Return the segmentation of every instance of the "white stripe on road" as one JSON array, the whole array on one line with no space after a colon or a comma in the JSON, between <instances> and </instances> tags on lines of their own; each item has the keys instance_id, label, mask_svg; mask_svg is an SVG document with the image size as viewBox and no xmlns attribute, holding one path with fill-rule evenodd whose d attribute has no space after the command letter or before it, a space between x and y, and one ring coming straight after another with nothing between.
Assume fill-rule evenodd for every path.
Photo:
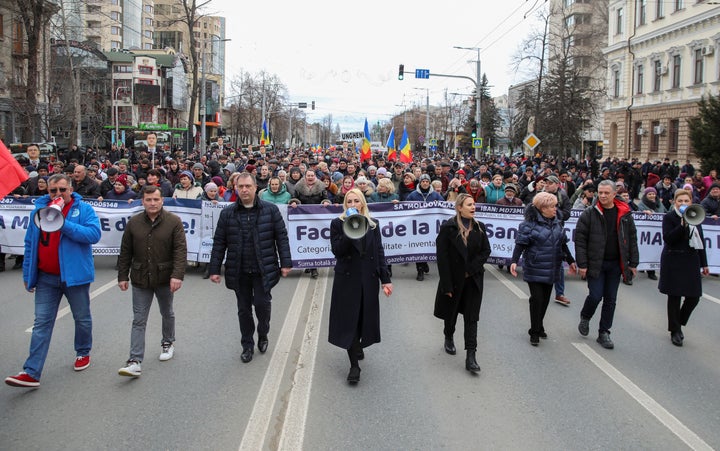
<instances>
[{"instance_id":1,"label":"white stripe on road","mask_svg":"<svg viewBox=\"0 0 720 451\"><path fill-rule=\"evenodd\" d=\"M705 293L701 296L707 300L708 300L717 304L720 304L720 299L717 298L709 295Z\"/></svg>"},{"instance_id":2,"label":"white stripe on road","mask_svg":"<svg viewBox=\"0 0 720 451\"><path fill-rule=\"evenodd\" d=\"M712 450L714 449L710 446L652 398L586 344L582 343L572 343L576 348L615 382L649 412L654 416L673 433L689 446L692 450Z\"/></svg>"},{"instance_id":3,"label":"white stripe on road","mask_svg":"<svg viewBox=\"0 0 720 451\"><path fill-rule=\"evenodd\" d=\"M315 364L317 354L321 320L323 315L325 292L327 285L327 277L321 277L315 287L313 294L307 322L303 338L299 357L296 365L283 426L278 446L278 450L302 450L305 429Z\"/></svg>"},{"instance_id":4,"label":"white stripe on road","mask_svg":"<svg viewBox=\"0 0 720 451\"><path fill-rule=\"evenodd\" d=\"M100 287L96 290L91 292L89 296L91 301L96 297L100 295L112 287L117 285L117 280L113 280ZM65 316L71 312L70 307L66 306L58 311L56 318L56 320L61 318ZM24 332L28 333L32 332L34 326L31 326Z\"/></svg>"},{"instance_id":5,"label":"white stripe on road","mask_svg":"<svg viewBox=\"0 0 720 451\"><path fill-rule=\"evenodd\" d=\"M280 332L261 386L250 416L240 445L239 450L255 451L265 449L264 443L272 416L282 378L290 353L294 334L297 328L300 316L309 285L310 277L301 277L291 300L291 304Z\"/></svg>"},{"instance_id":6,"label":"white stripe on road","mask_svg":"<svg viewBox=\"0 0 720 451\"><path fill-rule=\"evenodd\" d=\"M502 283L512 292L519 298L523 299L525 298L529 298L529 295L525 293L512 282L502 275L503 274L492 265L486 265L486 269L497 279Z\"/></svg>"}]
</instances>

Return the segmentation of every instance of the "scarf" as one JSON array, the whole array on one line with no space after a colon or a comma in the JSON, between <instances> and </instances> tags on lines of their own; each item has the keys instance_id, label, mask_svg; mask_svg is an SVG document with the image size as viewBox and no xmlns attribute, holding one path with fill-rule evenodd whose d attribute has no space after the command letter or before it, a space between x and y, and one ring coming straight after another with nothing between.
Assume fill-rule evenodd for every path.
<instances>
[{"instance_id":1,"label":"scarf","mask_svg":"<svg viewBox=\"0 0 720 451\"><path fill-rule=\"evenodd\" d=\"M647 196L648 195L643 195L642 199L642 203L644 204L652 210L655 211L658 209L657 197L656 196L656 201L650 201Z\"/></svg>"},{"instance_id":2,"label":"scarf","mask_svg":"<svg viewBox=\"0 0 720 451\"><path fill-rule=\"evenodd\" d=\"M686 223L689 231L689 247L699 250L704 249L703 242L699 234L699 232L696 226L690 225ZM676 208L678 207L673 207L676 214L682 218L683 218L683 214Z\"/></svg>"}]
</instances>

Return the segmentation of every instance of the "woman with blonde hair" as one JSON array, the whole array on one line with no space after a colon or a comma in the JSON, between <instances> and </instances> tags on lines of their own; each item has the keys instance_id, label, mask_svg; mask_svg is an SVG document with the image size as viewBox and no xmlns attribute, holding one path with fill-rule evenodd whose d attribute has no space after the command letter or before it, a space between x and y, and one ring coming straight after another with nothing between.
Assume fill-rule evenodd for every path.
<instances>
[{"instance_id":1,"label":"woman with blonde hair","mask_svg":"<svg viewBox=\"0 0 720 451\"><path fill-rule=\"evenodd\" d=\"M380 229L377 223L370 215L365 198L359 189L353 188L345 194L342 213L331 221L330 228L331 249L336 259L333 282L329 320L329 332L328 341L332 344L347 350L351 365L347 380L351 384L358 383L360 376L359 360L364 358L364 348L380 341L379 292L381 287L386 296L390 296L393 289L385 258ZM366 232L359 238L348 237L343 230L348 217L363 215L367 224Z\"/></svg>"},{"instance_id":2,"label":"woman with blonde hair","mask_svg":"<svg viewBox=\"0 0 720 451\"><path fill-rule=\"evenodd\" d=\"M464 321L464 337L466 353L465 368L474 373L481 371L476 359L477 341L477 326L482 299L484 279L484 265L491 253L491 249L484 224L475 219L475 201L470 195L463 193L458 195L455 204L455 216L443 223L436 239L437 264L440 277L436 294L434 309L434 316L444 321L445 351L452 355L457 354L453 338L458 314L462 312Z\"/></svg>"},{"instance_id":3,"label":"woman with blonde hair","mask_svg":"<svg viewBox=\"0 0 720 451\"><path fill-rule=\"evenodd\" d=\"M562 262L567 261L570 266L570 274L574 274L576 270L574 260L567 246L568 239L560 219L556 217L557 196L547 192L538 192L533 199L532 206L526 210L525 219L519 226L509 272L516 278L519 258L523 256L523 280L528 283L530 294L529 302L530 318L530 327L529 332L531 345L538 346L540 338L547 338L543 323L554 285L561 278Z\"/></svg>"}]
</instances>

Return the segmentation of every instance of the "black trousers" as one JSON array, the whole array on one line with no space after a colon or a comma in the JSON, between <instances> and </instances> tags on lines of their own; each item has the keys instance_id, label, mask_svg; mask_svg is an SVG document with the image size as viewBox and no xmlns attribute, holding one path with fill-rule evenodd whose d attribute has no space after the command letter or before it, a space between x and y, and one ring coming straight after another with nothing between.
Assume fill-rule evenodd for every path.
<instances>
[{"instance_id":1,"label":"black trousers","mask_svg":"<svg viewBox=\"0 0 720 451\"><path fill-rule=\"evenodd\" d=\"M477 348L477 336L478 320L468 320L467 316L463 315L464 321L464 335L465 349L475 351ZM459 300L458 309L454 314L450 314L444 321L444 335L448 338L453 338L456 328L458 312L465 310L464 297ZM465 295L474 290L465 290L464 295ZM465 283L473 283L471 279L467 279Z\"/></svg>"},{"instance_id":2,"label":"black trousers","mask_svg":"<svg viewBox=\"0 0 720 451\"><path fill-rule=\"evenodd\" d=\"M681 331L681 326L686 325L692 312L699 303L699 297L685 297L684 303L683 301L681 305L681 296L674 296L668 295L667 302L668 324L668 330L671 332L677 332Z\"/></svg>"},{"instance_id":3,"label":"black trousers","mask_svg":"<svg viewBox=\"0 0 720 451\"><path fill-rule=\"evenodd\" d=\"M553 285L539 282L528 282L528 285L530 293L529 303L530 321L530 325L529 335L540 335L544 330L543 321L550 301Z\"/></svg>"},{"instance_id":4,"label":"black trousers","mask_svg":"<svg viewBox=\"0 0 720 451\"><path fill-rule=\"evenodd\" d=\"M269 330L269 326L271 315L271 294L264 291L261 274L241 274L239 281L239 286L234 290L237 298L238 316L241 333L241 342L243 350L248 349L254 349L255 340L253 336L256 328L253 316L253 305L255 308L255 314L257 317L257 330L259 336L267 336Z\"/></svg>"}]
</instances>

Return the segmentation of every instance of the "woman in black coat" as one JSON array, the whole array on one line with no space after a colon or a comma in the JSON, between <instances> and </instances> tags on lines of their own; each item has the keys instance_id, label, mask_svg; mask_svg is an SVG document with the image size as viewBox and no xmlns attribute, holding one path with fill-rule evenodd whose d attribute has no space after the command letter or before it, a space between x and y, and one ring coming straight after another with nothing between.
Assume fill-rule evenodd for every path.
<instances>
[{"instance_id":1,"label":"woman in black coat","mask_svg":"<svg viewBox=\"0 0 720 451\"><path fill-rule=\"evenodd\" d=\"M474 373L481 370L476 360L477 338L477 326L483 291L484 265L490 255L491 250L484 224L474 219L475 209L475 202L469 194L463 193L457 196L455 204L456 215L441 225L436 241L437 263L440 279L437 290L433 315L444 320L445 351L453 356L456 352L453 337L458 314L462 312L464 320L464 336L466 353L466 369Z\"/></svg>"},{"instance_id":2,"label":"woman in black coat","mask_svg":"<svg viewBox=\"0 0 720 451\"><path fill-rule=\"evenodd\" d=\"M563 270L562 263L566 260L570 265L570 274L574 274L576 270L573 258L567 246L568 239L560 219L556 217L557 196L546 192L540 192L535 195L532 206L526 210L525 220L519 226L510 268L510 273L517 278L516 268L519 258L523 254L523 280L528 283L530 294L529 302L530 320L530 327L529 332L531 345L537 346L541 338L547 338L543 323L554 285L560 278Z\"/></svg>"},{"instance_id":3,"label":"woman in black coat","mask_svg":"<svg viewBox=\"0 0 720 451\"><path fill-rule=\"evenodd\" d=\"M692 194L686 190L680 189L675 191L673 208L663 217L662 229L664 244L661 256L659 291L667 296L668 329L671 334L671 342L677 346L682 346L684 338L682 326L686 325L692 312L697 305L702 294L702 275L709 275L706 251L704 247L704 236L701 225L694 226L687 224L683 217L682 211L692 204ZM685 299L681 305L681 299L684 295Z\"/></svg>"},{"instance_id":4,"label":"woman in black coat","mask_svg":"<svg viewBox=\"0 0 720 451\"><path fill-rule=\"evenodd\" d=\"M329 321L329 337L328 341L332 344L347 350L351 365L347 380L351 383L359 382L360 370L358 361L364 358L364 348L380 341L379 295L380 283L385 296L392 295L392 285L385 259L379 226L370 216L366 200L360 190L352 189L346 193L343 204L344 210L340 216L332 220L330 227L331 248L336 260L333 283ZM348 217L358 213L366 218L368 226L364 236L358 239L349 238L343 231L343 227Z\"/></svg>"}]
</instances>

